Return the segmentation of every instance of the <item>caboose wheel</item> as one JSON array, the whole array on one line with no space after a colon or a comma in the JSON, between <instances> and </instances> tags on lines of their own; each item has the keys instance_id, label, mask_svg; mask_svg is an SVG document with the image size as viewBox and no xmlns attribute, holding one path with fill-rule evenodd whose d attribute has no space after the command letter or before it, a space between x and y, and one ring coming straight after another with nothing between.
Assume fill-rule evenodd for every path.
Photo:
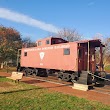
<instances>
[{"instance_id":1,"label":"caboose wheel","mask_svg":"<svg viewBox=\"0 0 110 110\"><path fill-rule=\"evenodd\" d=\"M40 75L38 73L38 69L34 69L34 72L36 76Z\"/></svg>"},{"instance_id":2,"label":"caboose wheel","mask_svg":"<svg viewBox=\"0 0 110 110\"><path fill-rule=\"evenodd\" d=\"M29 75L32 75L34 71L32 70L34 69L28 68L28 70L27 70Z\"/></svg>"},{"instance_id":3,"label":"caboose wheel","mask_svg":"<svg viewBox=\"0 0 110 110\"><path fill-rule=\"evenodd\" d=\"M24 68L23 71L24 75L27 76L28 76L28 73L27 68Z\"/></svg>"},{"instance_id":4,"label":"caboose wheel","mask_svg":"<svg viewBox=\"0 0 110 110\"><path fill-rule=\"evenodd\" d=\"M63 77L62 80L67 82L71 80L71 75L67 73L63 73Z\"/></svg>"},{"instance_id":5,"label":"caboose wheel","mask_svg":"<svg viewBox=\"0 0 110 110\"><path fill-rule=\"evenodd\" d=\"M88 85L92 84L92 78L91 74L88 74L87 79L87 83Z\"/></svg>"},{"instance_id":6,"label":"caboose wheel","mask_svg":"<svg viewBox=\"0 0 110 110\"><path fill-rule=\"evenodd\" d=\"M74 82L75 82L79 79L78 75L79 77L78 72L73 72L75 73L72 73L71 77L71 81Z\"/></svg>"},{"instance_id":7,"label":"caboose wheel","mask_svg":"<svg viewBox=\"0 0 110 110\"><path fill-rule=\"evenodd\" d=\"M46 69L39 69L38 72L39 76L42 77L48 77L48 75L46 71Z\"/></svg>"},{"instance_id":8,"label":"caboose wheel","mask_svg":"<svg viewBox=\"0 0 110 110\"><path fill-rule=\"evenodd\" d=\"M62 80L63 76L63 73L62 72L58 72L58 75L57 76L59 80Z\"/></svg>"},{"instance_id":9,"label":"caboose wheel","mask_svg":"<svg viewBox=\"0 0 110 110\"><path fill-rule=\"evenodd\" d=\"M59 72L58 75L58 79L64 81L68 82L69 81L71 80L71 75L68 73Z\"/></svg>"}]
</instances>

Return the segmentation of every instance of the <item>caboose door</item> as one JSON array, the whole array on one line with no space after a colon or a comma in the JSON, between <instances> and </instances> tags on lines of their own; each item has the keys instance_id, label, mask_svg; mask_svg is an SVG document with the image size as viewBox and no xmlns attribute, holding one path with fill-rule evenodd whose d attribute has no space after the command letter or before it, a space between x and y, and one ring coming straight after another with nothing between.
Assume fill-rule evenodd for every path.
<instances>
[{"instance_id":1,"label":"caboose door","mask_svg":"<svg viewBox=\"0 0 110 110\"><path fill-rule=\"evenodd\" d=\"M78 71L80 71L84 70L84 48L80 46L79 48L78 46Z\"/></svg>"}]
</instances>

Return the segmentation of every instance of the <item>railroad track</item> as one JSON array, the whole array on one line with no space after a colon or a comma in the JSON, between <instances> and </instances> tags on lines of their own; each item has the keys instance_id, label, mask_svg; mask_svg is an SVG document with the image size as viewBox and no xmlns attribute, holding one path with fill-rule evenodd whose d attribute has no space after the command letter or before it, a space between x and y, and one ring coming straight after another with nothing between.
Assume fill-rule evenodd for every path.
<instances>
[{"instance_id":1,"label":"railroad track","mask_svg":"<svg viewBox=\"0 0 110 110\"><path fill-rule=\"evenodd\" d=\"M50 81L54 83L64 84L67 85L72 86L74 84L71 82L66 82L58 79L56 75L52 76L53 75L46 77L34 76L30 76L32 75L28 76L29 77L34 78L38 80L40 80L44 81L42 80L50 82L48 81Z\"/></svg>"},{"instance_id":2,"label":"railroad track","mask_svg":"<svg viewBox=\"0 0 110 110\"><path fill-rule=\"evenodd\" d=\"M106 86L99 88L101 87L93 87L95 88L94 91L106 94L109 94L110 96L110 85L104 85Z\"/></svg>"},{"instance_id":3,"label":"railroad track","mask_svg":"<svg viewBox=\"0 0 110 110\"><path fill-rule=\"evenodd\" d=\"M105 81L105 86L99 86L95 85L95 87L94 85L95 91L104 93L105 94L109 94L110 96L110 81Z\"/></svg>"},{"instance_id":4,"label":"railroad track","mask_svg":"<svg viewBox=\"0 0 110 110\"><path fill-rule=\"evenodd\" d=\"M56 76L40 77L38 76L30 76L32 75L28 76L29 77L34 78L34 80L38 80L45 81L58 84L63 85L69 86L72 87L73 85L73 83L71 82L67 82L59 80L58 79ZM93 91L94 91L105 94L109 94L110 96L110 82L107 82L108 85L102 86L94 85L93 88L95 88L90 90Z\"/></svg>"}]
</instances>

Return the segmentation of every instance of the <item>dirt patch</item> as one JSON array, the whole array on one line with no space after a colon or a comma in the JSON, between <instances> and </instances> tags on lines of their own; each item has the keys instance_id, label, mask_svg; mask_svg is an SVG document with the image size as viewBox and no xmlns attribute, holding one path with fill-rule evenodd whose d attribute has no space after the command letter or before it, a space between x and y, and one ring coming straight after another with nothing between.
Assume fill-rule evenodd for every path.
<instances>
[{"instance_id":1,"label":"dirt patch","mask_svg":"<svg viewBox=\"0 0 110 110\"><path fill-rule=\"evenodd\" d=\"M23 81L21 81L29 84L42 83L46 81L36 80L37 79L33 80Z\"/></svg>"},{"instance_id":2,"label":"dirt patch","mask_svg":"<svg viewBox=\"0 0 110 110\"><path fill-rule=\"evenodd\" d=\"M0 71L0 76L4 77L8 77L11 76L11 73L1 72Z\"/></svg>"},{"instance_id":3,"label":"dirt patch","mask_svg":"<svg viewBox=\"0 0 110 110\"><path fill-rule=\"evenodd\" d=\"M8 87L13 86L13 85L7 82L0 82L0 87Z\"/></svg>"}]
</instances>

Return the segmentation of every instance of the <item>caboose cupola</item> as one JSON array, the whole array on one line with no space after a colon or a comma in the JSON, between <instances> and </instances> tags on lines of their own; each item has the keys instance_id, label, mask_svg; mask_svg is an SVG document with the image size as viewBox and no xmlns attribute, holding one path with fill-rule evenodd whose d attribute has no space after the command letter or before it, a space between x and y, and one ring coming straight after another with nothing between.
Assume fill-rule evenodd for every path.
<instances>
[{"instance_id":1,"label":"caboose cupola","mask_svg":"<svg viewBox=\"0 0 110 110\"><path fill-rule=\"evenodd\" d=\"M61 38L51 37L50 37L43 39L39 40L35 43L37 43L37 46L45 46L52 45L56 44L67 43L67 41Z\"/></svg>"}]
</instances>

